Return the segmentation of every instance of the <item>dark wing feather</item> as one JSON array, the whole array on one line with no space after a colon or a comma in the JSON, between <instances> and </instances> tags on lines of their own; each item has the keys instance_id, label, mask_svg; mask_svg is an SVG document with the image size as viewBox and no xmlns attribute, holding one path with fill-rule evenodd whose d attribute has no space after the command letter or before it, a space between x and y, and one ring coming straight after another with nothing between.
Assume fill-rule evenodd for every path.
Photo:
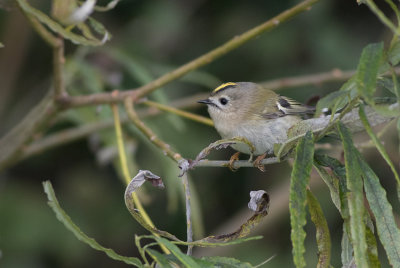
<instances>
[{"instance_id":1,"label":"dark wing feather","mask_svg":"<svg viewBox=\"0 0 400 268\"><path fill-rule=\"evenodd\" d=\"M269 119L274 119L280 117L282 117L288 115L297 115L314 114L316 108L305 105L304 105L294 100L287 97L279 96L277 102L268 104L269 109L264 109L263 116L264 118Z\"/></svg>"},{"instance_id":2,"label":"dark wing feather","mask_svg":"<svg viewBox=\"0 0 400 268\"><path fill-rule=\"evenodd\" d=\"M280 111L285 115L295 115L308 114L312 114L315 112L315 108L310 106L304 105L292 99L286 97L280 96L277 102L276 103L277 106L279 111Z\"/></svg>"}]
</instances>

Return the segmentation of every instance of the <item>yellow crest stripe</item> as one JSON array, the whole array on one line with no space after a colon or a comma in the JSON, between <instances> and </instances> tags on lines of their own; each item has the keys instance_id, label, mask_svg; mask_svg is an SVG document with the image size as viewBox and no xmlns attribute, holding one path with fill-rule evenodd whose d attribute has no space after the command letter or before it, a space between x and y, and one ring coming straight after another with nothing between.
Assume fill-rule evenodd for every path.
<instances>
[{"instance_id":1,"label":"yellow crest stripe","mask_svg":"<svg viewBox=\"0 0 400 268\"><path fill-rule=\"evenodd\" d=\"M229 83L225 83L221 85L215 89L214 89L213 93L215 93L228 86L235 86L238 84L231 82L227 82Z\"/></svg>"}]
</instances>

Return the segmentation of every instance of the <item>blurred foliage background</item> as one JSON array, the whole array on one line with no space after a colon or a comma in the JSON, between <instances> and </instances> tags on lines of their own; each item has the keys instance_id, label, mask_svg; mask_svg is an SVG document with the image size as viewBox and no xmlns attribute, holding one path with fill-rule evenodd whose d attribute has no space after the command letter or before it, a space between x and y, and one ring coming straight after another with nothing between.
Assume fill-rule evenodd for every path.
<instances>
[{"instance_id":1,"label":"blurred foliage background","mask_svg":"<svg viewBox=\"0 0 400 268\"><path fill-rule=\"evenodd\" d=\"M112 163L115 159L114 132L110 129L92 134L88 137L47 151L18 163L0 174L0 267L127 267L78 241L57 219L47 205L41 182L50 179L64 208L82 230L105 246L112 248L122 255L137 256L133 235L147 233L130 216L123 201L124 185ZM183 0L165 1L122 0L112 11L93 15L113 34L113 39L104 46L97 48L77 47L66 41L66 64L67 90L72 94L87 94L95 92L137 87L202 54L297 3L289 0L251 1L231 1ZM199 93L208 92L222 82L235 81L261 82L279 78L324 72L334 69L351 70L356 68L362 48L368 43L389 40L391 34L365 6L358 6L356 1L339 0L333 1L323 0L308 11L226 55L216 61L152 94L151 98L168 102ZM252 168L242 169L234 173L224 168L199 168L189 173L195 207L195 237L200 238L205 235L227 233L236 229L251 214L247 207L249 190L263 189L271 193L271 209L263 224L253 233L263 235L264 239L242 245L211 249L195 249L194 254L198 256L211 255L230 256L255 264L276 255L265 267L292 267L288 205L290 166L284 163L269 165L264 173ZM2 136L25 115L43 96L51 83L52 67L51 50L34 32L12 0L1 0L0 5L0 41L6 46L0 49L0 132ZM161 154L127 125L125 129L131 160L132 168L148 169L164 178L167 187L164 191L147 187L139 194L156 226L184 239L186 234L184 201L176 164ZM162 114L145 119L152 129L186 158L194 158L199 151L220 137L213 128L169 115ZM329 225L333 242L332 266L340 266L341 218L331 202L328 190L316 175L312 180L312 189L320 201ZM82 108L66 112L55 122L49 132L110 118L110 107L105 106ZM372 149L364 151L387 192L397 218L400 208L396 198L393 176L383 160ZM315 95L323 96L339 88L341 81L283 90L279 93L303 102ZM317 262L314 226L308 221L306 232L307 264L312 268ZM396 131L388 131L384 138L386 147L395 164L399 162L397 151L398 144ZM33 5L48 13L51 1L29 1ZM233 151L229 149L212 154L214 159L229 159ZM208 116L205 108L197 105L193 102L191 111ZM104 5L108 1L97 1Z\"/></svg>"}]
</instances>

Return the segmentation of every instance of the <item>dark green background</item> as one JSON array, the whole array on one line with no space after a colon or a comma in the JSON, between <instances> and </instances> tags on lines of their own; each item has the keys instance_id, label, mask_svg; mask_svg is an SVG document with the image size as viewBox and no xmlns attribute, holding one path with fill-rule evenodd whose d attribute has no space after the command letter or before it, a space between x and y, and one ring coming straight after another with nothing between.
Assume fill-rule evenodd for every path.
<instances>
[{"instance_id":1,"label":"dark green background","mask_svg":"<svg viewBox=\"0 0 400 268\"><path fill-rule=\"evenodd\" d=\"M92 149L95 136L56 148L21 162L0 174L0 267L126 267L127 265L111 260L103 253L95 251L79 241L60 223L47 205L41 182L50 179L62 206L82 230L106 247L112 248L122 255L138 255L134 243L134 235L147 233L130 216L123 202L124 186L111 164L101 165L95 160L99 149ZM66 41L67 60L80 53L84 54L84 60L101 73L103 81L114 75L118 78L115 86L103 82L105 91L115 88L133 88L140 85L139 79L130 76L124 64L109 56L116 51L126 56L125 63L132 61L146 69L155 78L171 69L187 62L298 3L298 1L205 1L154 1L122 0L114 10L94 15L114 36L103 48L82 50ZM208 76L200 83L175 81L163 89L171 100L197 93L209 91L220 82L235 81L250 81L259 82L285 77L329 71L335 68L343 70L355 69L363 47L369 43L390 40L391 34L365 6L358 6L356 1L340 0L323 0L311 9L201 69ZM211 255L232 256L255 265L272 256L277 255L266 267L292 267L288 205L281 205L279 210L273 210L274 206L287 203L290 168L287 162L268 166L265 173L252 169L242 169L235 173L219 168L198 168L190 173L193 194L199 201L204 235L226 233L234 230L251 215L246 209L250 190L265 189L273 196L270 214L254 232L265 236L262 240L225 248L194 250L195 255ZM0 134L2 135L22 118L47 90L51 80L51 50L34 32L12 1L0 1L0 41L6 46L0 50ZM143 194L145 206L157 226L184 239L186 234L184 208L179 188L178 169L172 161L166 160L150 146L132 135L126 139L131 142L136 139L137 149L134 157L140 169L148 169L164 178L169 189L164 191L146 186ZM204 147L219 138L214 129L186 120L166 119L163 115L146 120L149 126L186 158L193 158ZM340 242L342 230L340 216L330 200L328 191L319 178L313 181L311 188L320 201L330 227L333 244L332 264L336 267L340 266ZM384 161L375 154L375 150L364 150L368 158L386 188L398 217L399 206L394 197L394 179ZM313 95L322 96L339 88L342 83L331 83L284 90L280 93L304 102ZM314 226L307 220L306 259L309 267L315 267L317 260ZM396 132L389 131L385 144L394 162L398 163ZM77 78L72 86L87 94L88 82ZM211 157L217 159L228 159L233 151L229 150L214 153ZM49 131L75 126L71 121L62 120ZM41 1L30 1L46 12L50 7ZM193 111L208 116L204 107ZM197 238L201 237L201 228L196 228ZM105 133L112 139L113 131ZM384 252L380 249L380 255L385 259Z\"/></svg>"}]
</instances>

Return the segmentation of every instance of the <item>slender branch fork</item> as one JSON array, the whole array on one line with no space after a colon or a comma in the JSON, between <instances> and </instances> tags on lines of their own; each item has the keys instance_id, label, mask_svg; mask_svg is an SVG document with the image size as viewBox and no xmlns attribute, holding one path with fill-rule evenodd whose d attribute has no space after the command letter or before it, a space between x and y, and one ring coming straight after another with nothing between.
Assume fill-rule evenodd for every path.
<instances>
[{"instance_id":1,"label":"slender branch fork","mask_svg":"<svg viewBox=\"0 0 400 268\"><path fill-rule=\"evenodd\" d=\"M117 94L105 93L93 94L88 96L70 97L63 97L59 98L59 103L65 107L76 107L80 106L119 102L124 101L127 97L131 97L135 101L145 96L159 88L183 76L189 72L199 68L210 63L247 42L265 32L273 29L282 23L290 19L303 11L309 10L311 6L320 0L306 0L291 8L281 13L275 17L256 27L240 35L236 36L224 44L211 51L180 67L139 88L122 91Z\"/></svg>"},{"instance_id":2,"label":"slender branch fork","mask_svg":"<svg viewBox=\"0 0 400 268\"><path fill-rule=\"evenodd\" d=\"M47 125L60 111L71 108L81 106L120 102L129 97L136 101L159 88L181 77L189 72L208 64L265 32L271 30L300 13L310 9L309 8L320 0L306 0L285 11L273 18L253 28L242 34L235 37L219 47L189 62L142 87L121 92L117 91L110 93L104 93L85 96L77 96L73 97L66 94L65 84L62 73L64 61L64 46L62 38L56 36L51 33L38 21L34 18L24 13L38 34L53 48L54 78L53 88L46 98L45 98L19 123L8 133L0 139L0 147L3 151L0 155L0 171L21 159L23 155L23 149L32 139L33 135L44 129Z\"/></svg>"}]
</instances>

